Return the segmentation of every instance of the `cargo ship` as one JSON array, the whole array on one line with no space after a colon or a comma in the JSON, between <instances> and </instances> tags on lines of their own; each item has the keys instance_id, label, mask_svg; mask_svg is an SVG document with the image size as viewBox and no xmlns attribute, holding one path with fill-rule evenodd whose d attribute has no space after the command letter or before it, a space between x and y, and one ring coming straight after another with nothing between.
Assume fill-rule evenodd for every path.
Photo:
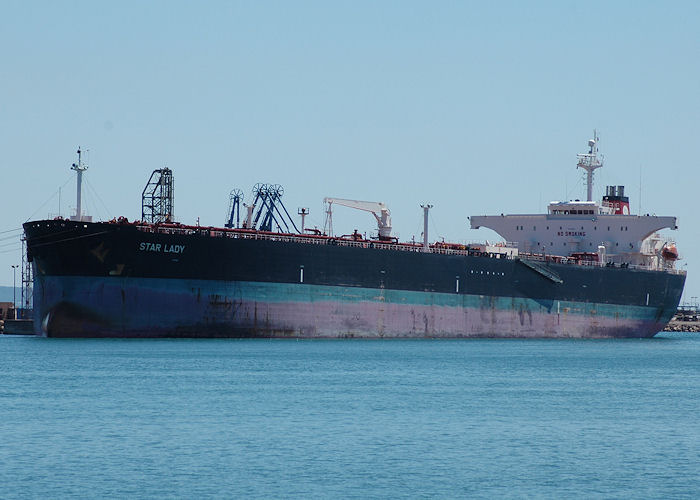
<instances>
[{"instance_id":1,"label":"cargo ship","mask_svg":"<svg viewBox=\"0 0 700 500\"><path fill-rule=\"evenodd\" d=\"M577 165L588 174L588 201L551 202L545 214L470 216L472 228L489 227L504 237L501 243L463 244L428 242L428 205L423 205L424 219L423 242L400 242L391 235L391 213L384 203L328 198L325 230L304 228L305 209L299 209L301 230L282 203L280 186L257 184L253 202L244 206L240 190L231 191L227 223L220 227L173 223L173 174L168 168L154 171L142 195L142 220L131 222L123 218L95 223L82 214L79 188L84 167L80 159L73 167L79 177L76 216L24 223L28 257L34 270L34 328L37 335L56 337L193 337L376 338L549 337L599 338L652 337L672 319L682 295L686 274L674 267L678 254L674 245L658 236L659 229L677 229L676 218L632 215L622 186L609 186L601 203L591 201L594 170L602 166L595 135ZM335 237L332 228L332 207L343 206L366 211L377 219L377 237L367 237L357 232Z\"/></svg>"}]
</instances>

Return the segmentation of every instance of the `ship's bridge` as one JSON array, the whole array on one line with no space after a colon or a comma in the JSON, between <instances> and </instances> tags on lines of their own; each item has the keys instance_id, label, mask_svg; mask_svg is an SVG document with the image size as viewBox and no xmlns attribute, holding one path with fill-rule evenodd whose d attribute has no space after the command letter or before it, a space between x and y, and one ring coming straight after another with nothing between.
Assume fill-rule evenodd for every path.
<instances>
[{"instance_id":1,"label":"ship's bridge","mask_svg":"<svg viewBox=\"0 0 700 500\"><path fill-rule=\"evenodd\" d=\"M614 213L612 208L605 206L600 206L597 202L591 201L582 201L577 200L568 202L553 201L548 204L548 213L551 215L589 215L610 214Z\"/></svg>"}]
</instances>

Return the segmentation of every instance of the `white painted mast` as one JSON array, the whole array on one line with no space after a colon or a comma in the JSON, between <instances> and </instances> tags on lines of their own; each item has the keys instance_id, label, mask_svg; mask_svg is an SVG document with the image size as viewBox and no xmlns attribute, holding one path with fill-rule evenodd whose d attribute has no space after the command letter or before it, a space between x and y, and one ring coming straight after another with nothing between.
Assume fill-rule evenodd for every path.
<instances>
[{"instance_id":1,"label":"white painted mast","mask_svg":"<svg viewBox=\"0 0 700 500\"><path fill-rule=\"evenodd\" d=\"M78 163L73 163L71 169L76 171L77 175L77 191L76 214L74 220L78 221L82 221L82 208L81 204L82 184L82 175L84 171L88 169L88 166L83 163L81 159L81 151L80 146L77 151L78 157Z\"/></svg>"},{"instance_id":2,"label":"white painted mast","mask_svg":"<svg viewBox=\"0 0 700 500\"><path fill-rule=\"evenodd\" d=\"M594 138L588 141L589 151L587 154L577 154L578 159L577 168L583 168L587 173L587 201L592 201L592 194L594 170L603 166L602 155L600 159L597 157L598 149L597 145L599 139L596 130L594 130Z\"/></svg>"},{"instance_id":3,"label":"white painted mast","mask_svg":"<svg viewBox=\"0 0 700 500\"><path fill-rule=\"evenodd\" d=\"M423 252L429 252L428 226L428 217L429 209L434 206L427 203L425 205L421 205L421 208L423 208L424 214L424 220L423 241Z\"/></svg>"}]
</instances>

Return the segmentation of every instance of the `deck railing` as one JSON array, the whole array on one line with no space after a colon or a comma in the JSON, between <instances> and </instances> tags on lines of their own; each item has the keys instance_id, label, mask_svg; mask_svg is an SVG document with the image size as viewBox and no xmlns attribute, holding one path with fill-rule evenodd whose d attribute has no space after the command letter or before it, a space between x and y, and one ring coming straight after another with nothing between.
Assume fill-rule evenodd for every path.
<instances>
[{"instance_id":1,"label":"deck railing","mask_svg":"<svg viewBox=\"0 0 700 500\"><path fill-rule=\"evenodd\" d=\"M146 233L192 235L196 235L220 238L242 239L287 242L304 244L325 245L383 250L389 250L421 253L425 251L423 245L418 243L396 243L373 240L356 240L318 235L299 235L262 232L262 231L189 226L136 224L138 230ZM428 253L449 255L480 256L489 258L520 259L551 263L600 267L600 263L596 261L589 261L571 258L539 254L521 253L515 256L509 254L507 250L517 248L517 244L507 243L502 246L490 245L491 248L496 247L501 251L484 252L468 245L461 245L436 243L428 247ZM623 267L633 269L660 271L676 274L685 274L685 271L669 268L659 268L651 266L625 264L621 265L608 263L608 267Z\"/></svg>"}]
</instances>

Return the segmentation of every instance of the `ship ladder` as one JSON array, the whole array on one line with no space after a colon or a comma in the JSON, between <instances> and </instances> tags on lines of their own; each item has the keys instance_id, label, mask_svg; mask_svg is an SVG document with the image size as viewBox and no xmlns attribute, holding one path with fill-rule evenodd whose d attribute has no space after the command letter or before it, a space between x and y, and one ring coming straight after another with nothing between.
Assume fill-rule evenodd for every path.
<instances>
[{"instance_id":1,"label":"ship ladder","mask_svg":"<svg viewBox=\"0 0 700 500\"><path fill-rule=\"evenodd\" d=\"M560 276L550 269L544 265L534 261L520 259L519 262L523 264L546 278L558 284L564 283Z\"/></svg>"}]
</instances>

